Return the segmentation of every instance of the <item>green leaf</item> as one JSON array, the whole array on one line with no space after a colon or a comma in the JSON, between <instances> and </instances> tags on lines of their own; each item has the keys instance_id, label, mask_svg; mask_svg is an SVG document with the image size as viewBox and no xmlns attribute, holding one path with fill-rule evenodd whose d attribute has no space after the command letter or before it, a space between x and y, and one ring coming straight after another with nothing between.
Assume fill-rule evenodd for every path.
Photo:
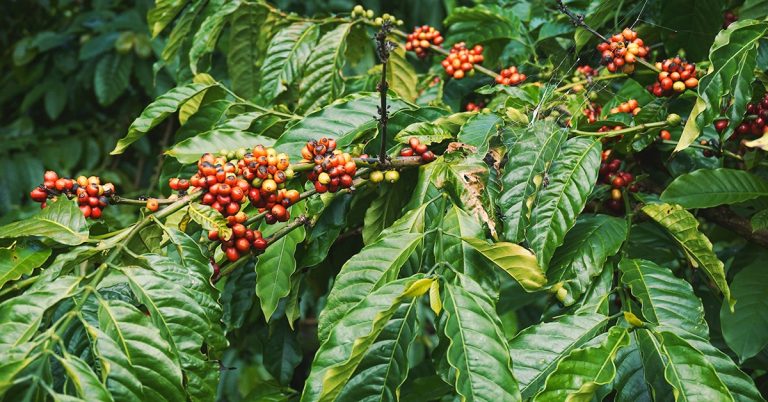
<instances>
[{"instance_id":1,"label":"green leaf","mask_svg":"<svg viewBox=\"0 0 768 402\"><path fill-rule=\"evenodd\" d=\"M347 223L347 215L353 196L349 195L343 195L337 197L327 206L323 210L307 237L306 248L298 266L303 267L314 266L324 261L331 247L334 243Z\"/></svg>"},{"instance_id":2,"label":"green leaf","mask_svg":"<svg viewBox=\"0 0 768 402\"><path fill-rule=\"evenodd\" d=\"M299 78L303 75L305 66L316 43L319 35L319 25L309 22L296 22L274 35L267 50L267 55L260 73L260 95L266 102L270 102L290 87Z\"/></svg>"},{"instance_id":3,"label":"green leaf","mask_svg":"<svg viewBox=\"0 0 768 402\"><path fill-rule=\"evenodd\" d=\"M473 113L462 112L438 117L432 121L417 121L408 125L397 133L394 138L397 142L406 144L414 137L420 140L420 142L426 145L443 142L445 140L454 138L468 118L474 115Z\"/></svg>"},{"instance_id":4,"label":"green leaf","mask_svg":"<svg viewBox=\"0 0 768 402\"><path fill-rule=\"evenodd\" d=\"M391 186L381 186L377 195L373 200L365 213L362 234L364 244L368 245L380 237L382 231L393 223L401 214L402 209L408 195L409 183L403 180Z\"/></svg>"},{"instance_id":5,"label":"green leaf","mask_svg":"<svg viewBox=\"0 0 768 402\"><path fill-rule=\"evenodd\" d=\"M462 41L471 46L484 42L496 39L512 39L519 35L520 23L516 19L513 21L509 19L515 15L506 13L498 7L476 6L471 8L463 7L457 7L451 10L450 15L444 20L444 25L448 27L446 35L447 43L451 45L454 43Z\"/></svg>"},{"instance_id":6,"label":"green leaf","mask_svg":"<svg viewBox=\"0 0 768 402\"><path fill-rule=\"evenodd\" d=\"M23 275L27 275L40 266L48 259L52 252L51 248L43 246L36 242L16 242L7 248L0 248L0 290L7 282L19 279Z\"/></svg>"},{"instance_id":7,"label":"green leaf","mask_svg":"<svg viewBox=\"0 0 768 402\"><path fill-rule=\"evenodd\" d=\"M495 270L488 270L486 258L462 238L470 238L483 239L485 235L482 225L478 220L453 204L442 218L441 234L435 242L434 251L436 262L443 262L449 264L455 270L472 278L491 294L498 293L498 276Z\"/></svg>"},{"instance_id":8,"label":"green leaf","mask_svg":"<svg viewBox=\"0 0 768 402\"><path fill-rule=\"evenodd\" d=\"M556 369L547 377L544 389L535 396L534 401L580 401L587 402L592 401L599 386L610 383L616 375L615 359L619 350L628 345L630 340L627 329L619 327L613 327L609 331L605 340L599 345L574 350L559 362Z\"/></svg>"},{"instance_id":9,"label":"green leaf","mask_svg":"<svg viewBox=\"0 0 768 402\"><path fill-rule=\"evenodd\" d=\"M223 313L222 320L225 325L227 333L231 332L242 327L246 319L252 308L255 298L256 276L255 269L251 269L250 264L233 271L227 278L221 297L221 303L223 307Z\"/></svg>"},{"instance_id":10,"label":"green leaf","mask_svg":"<svg viewBox=\"0 0 768 402\"><path fill-rule=\"evenodd\" d=\"M508 241L518 243L525 239L525 231L528 225L535 195L539 190L544 174L550 170L551 161L558 155L560 148L567 138L567 132L555 126L544 123L538 123L521 135L519 140L508 150L509 159L505 166L503 175L501 179L503 189L498 201L499 206L503 212L504 224L503 238Z\"/></svg>"},{"instance_id":11,"label":"green leaf","mask_svg":"<svg viewBox=\"0 0 768 402\"><path fill-rule=\"evenodd\" d=\"M670 270L657 265L651 261L635 259L622 259L618 267L622 271L621 282L628 286L633 294L642 303L642 316L649 322L659 326L663 329L672 331L684 336L690 334L707 339L709 332L708 326L704 318L704 310L700 300L696 297L690 285L685 281L674 276Z\"/></svg>"},{"instance_id":12,"label":"green leaf","mask_svg":"<svg viewBox=\"0 0 768 402\"><path fill-rule=\"evenodd\" d=\"M706 341L702 339L690 337L685 339L687 342L706 357L707 361L714 367L719 378L727 387L734 399L739 402L766 401L763 397L750 376L741 371L737 365L723 352Z\"/></svg>"},{"instance_id":13,"label":"green leaf","mask_svg":"<svg viewBox=\"0 0 768 402\"><path fill-rule=\"evenodd\" d=\"M80 279L68 276L60 278L40 289L26 291L21 295L6 300L0 303L0 350L7 350L31 339L36 333L42 321L45 311L62 300L69 297L76 291Z\"/></svg>"},{"instance_id":14,"label":"green leaf","mask_svg":"<svg viewBox=\"0 0 768 402\"><path fill-rule=\"evenodd\" d=\"M422 233L398 233L385 237L365 247L346 262L342 267L328 296L327 302L319 317L318 330L318 337L321 342L326 341L335 325L358 303L373 291L396 279L400 268L406 261L423 237Z\"/></svg>"},{"instance_id":15,"label":"green leaf","mask_svg":"<svg viewBox=\"0 0 768 402\"><path fill-rule=\"evenodd\" d=\"M131 305L122 301L100 299L98 306L98 328L86 324L94 346L94 351L103 369L108 389L117 400L145 401L149 399L161 401L165 400L170 401L184 399L185 395L182 383L182 372L177 356L172 353L169 343L161 336L160 332L143 313Z\"/></svg>"},{"instance_id":16,"label":"green leaf","mask_svg":"<svg viewBox=\"0 0 768 402\"><path fill-rule=\"evenodd\" d=\"M409 363L408 358L410 349L419 334L417 323L417 306L414 302L401 305L377 338L361 362L354 375L345 385L337 400L341 402L348 401L353 402L369 400L392 401L397 401L400 394L400 387L407 377L409 370Z\"/></svg>"},{"instance_id":17,"label":"green leaf","mask_svg":"<svg viewBox=\"0 0 768 402\"><path fill-rule=\"evenodd\" d=\"M336 399L346 383L351 377L386 325L403 303L408 304L415 304L417 297L427 292L433 280L424 278L421 274L391 282L368 294L343 317L338 322L321 345L315 356L309 377L306 382L301 402L318 401L332 401Z\"/></svg>"},{"instance_id":18,"label":"green leaf","mask_svg":"<svg viewBox=\"0 0 768 402\"><path fill-rule=\"evenodd\" d=\"M733 312L728 308L727 304L723 304L720 313L720 322L724 339L729 348L734 351L742 362L760 352L768 343L768 299L765 294L765 285L768 281L768 273L764 268L763 260L749 265L737 273L732 282L732 289L733 295L739 302Z\"/></svg>"},{"instance_id":19,"label":"green leaf","mask_svg":"<svg viewBox=\"0 0 768 402\"><path fill-rule=\"evenodd\" d=\"M18 238L32 236L45 237L62 244L72 246L81 244L88 239L88 230L85 218L75 203L64 197L60 197L57 201L48 203L47 207L41 210L35 215L27 219L11 223L0 227L0 238Z\"/></svg>"},{"instance_id":20,"label":"green leaf","mask_svg":"<svg viewBox=\"0 0 768 402\"><path fill-rule=\"evenodd\" d=\"M627 236L627 226L625 220L605 215L581 215L571 230L567 233L562 247L557 249L550 263L550 267L547 274L549 285L560 283L568 292L564 305L571 305L584 293L594 277L600 274L607 259L617 253Z\"/></svg>"},{"instance_id":21,"label":"green leaf","mask_svg":"<svg viewBox=\"0 0 768 402\"><path fill-rule=\"evenodd\" d=\"M538 324L525 329L515 336L509 343L510 354L515 358L513 366L515 377L519 382L523 398L529 398L536 394L544 385L546 379L551 372L555 370L557 363L574 349L580 347L601 332L608 322L608 317L601 314L580 314L576 315L565 315L552 322Z\"/></svg>"},{"instance_id":22,"label":"green leaf","mask_svg":"<svg viewBox=\"0 0 768 402\"><path fill-rule=\"evenodd\" d=\"M497 115L492 113L487 114L483 113L479 113L469 118L461 128L457 138L461 142L476 147L478 155L485 155L488 151L491 138L499 133L500 128L504 121Z\"/></svg>"},{"instance_id":23,"label":"green leaf","mask_svg":"<svg viewBox=\"0 0 768 402\"><path fill-rule=\"evenodd\" d=\"M176 56L179 50L188 39L193 25L198 15L207 2L203 0L194 0L190 6L185 10L181 14L170 33L161 54L161 59L167 63Z\"/></svg>"},{"instance_id":24,"label":"green leaf","mask_svg":"<svg viewBox=\"0 0 768 402\"><path fill-rule=\"evenodd\" d=\"M665 358L659 340L655 337L655 333L645 329L636 329L633 333L638 344L643 361L643 372L646 382L651 389L654 395L662 395L673 396L673 389L664 376L665 366ZM670 400L674 400L674 398L666 397Z\"/></svg>"},{"instance_id":25,"label":"green leaf","mask_svg":"<svg viewBox=\"0 0 768 402\"><path fill-rule=\"evenodd\" d=\"M199 93L181 105L179 109L178 116L179 121L182 126L186 125L190 117L196 114L204 101L212 103L214 101L224 97L225 93L222 89L217 87L212 89L209 95L209 90L205 90ZM202 84L211 85L216 83L212 76L206 73L198 73L193 78L193 82ZM177 132L177 134L177 140L179 137Z\"/></svg>"},{"instance_id":26,"label":"green leaf","mask_svg":"<svg viewBox=\"0 0 768 402\"><path fill-rule=\"evenodd\" d=\"M183 164L187 164L197 162L203 153L225 149L230 150L242 147L252 147L258 144L266 146L270 146L274 143L273 139L245 131L226 129L213 129L177 143L170 149L164 153L173 157Z\"/></svg>"},{"instance_id":27,"label":"green leaf","mask_svg":"<svg viewBox=\"0 0 768 402\"><path fill-rule=\"evenodd\" d=\"M462 240L467 243L474 249L487 259L490 263L503 270L519 283L527 291L534 291L539 289L546 284L547 280L537 263L536 258L532 252L525 248L516 244L507 242L489 243L483 240L472 238L463 238Z\"/></svg>"},{"instance_id":28,"label":"green leaf","mask_svg":"<svg viewBox=\"0 0 768 402\"><path fill-rule=\"evenodd\" d=\"M675 400L692 401L704 400L709 401L734 401L733 397L718 376L715 370L702 353L694 348L682 338L672 332L662 331L658 336L662 344L662 349L666 358L665 379L674 387Z\"/></svg>"},{"instance_id":29,"label":"green leaf","mask_svg":"<svg viewBox=\"0 0 768 402\"><path fill-rule=\"evenodd\" d=\"M258 94L259 86L259 69L266 53L267 44L270 38L269 33L275 24L276 17L270 11L266 4L246 2L233 13L231 20L229 43L227 54L227 66L232 85L233 91L245 99L253 99Z\"/></svg>"},{"instance_id":30,"label":"green leaf","mask_svg":"<svg viewBox=\"0 0 768 402\"><path fill-rule=\"evenodd\" d=\"M646 380L643 361L643 357L636 338L636 333L630 334L630 344L619 351L615 359L616 375L614 379L612 388L616 391L615 402L652 402L654 399L652 390Z\"/></svg>"},{"instance_id":31,"label":"green leaf","mask_svg":"<svg viewBox=\"0 0 768 402\"><path fill-rule=\"evenodd\" d=\"M133 66L133 57L130 55L124 55L117 53L109 53L101 58L96 67L94 78L94 90L98 101L103 107L111 104L123 93L130 83L130 76Z\"/></svg>"},{"instance_id":32,"label":"green leaf","mask_svg":"<svg viewBox=\"0 0 768 402\"><path fill-rule=\"evenodd\" d=\"M227 227L227 222L220 213L209 206L197 203L190 203L188 210L188 213L192 220L198 223L206 230L217 230L221 239L229 239L231 235L231 228Z\"/></svg>"},{"instance_id":33,"label":"green leaf","mask_svg":"<svg viewBox=\"0 0 768 402\"><path fill-rule=\"evenodd\" d=\"M768 229L768 209L765 209L756 213L751 217L750 222L753 232L755 231Z\"/></svg>"},{"instance_id":34,"label":"green leaf","mask_svg":"<svg viewBox=\"0 0 768 402\"><path fill-rule=\"evenodd\" d=\"M342 23L322 36L306 61L306 70L307 74L302 77L299 87L300 92L298 110L306 112L318 109L338 98L344 91L344 83L342 72L345 60L343 56L346 50L346 38L355 23Z\"/></svg>"},{"instance_id":35,"label":"green leaf","mask_svg":"<svg viewBox=\"0 0 768 402\"><path fill-rule=\"evenodd\" d=\"M177 87L162 95L144 109L141 115L133 121L126 136L119 140L110 154L113 155L122 154L129 145L138 140L148 133L151 129L163 121L170 115L178 110L181 105L199 93L213 86L212 85L192 83Z\"/></svg>"},{"instance_id":36,"label":"green leaf","mask_svg":"<svg viewBox=\"0 0 768 402\"><path fill-rule=\"evenodd\" d=\"M228 21L228 16L237 10L240 6L240 0L230 0L217 7L215 12L205 18L195 33L189 55L190 68L193 74L197 74L197 65L200 58L204 55L213 51L223 28Z\"/></svg>"},{"instance_id":37,"label":"green leaf","mask_svg":"<svg viewBox=\"0 0 768 402\"><path fill-rule=\"evenodd\" d=\"M708 48L720 29L723 22L722 4L717 0L677 0L679 1L661 3L660 17L661 15L660 25L667 27L675 27L675 30L665 30L661 32L661 37L668 54L676 54L681 49L685 50L686 57L690 60L704 60L708 54Z\"/></svg>"},{"instance_id":38,"label":"green leaf","mask_svg":"<svg viewBox=\"0 0 768 402\"><path fill-rule=\"evenodd\" d=\"M417 87L418 81L417 74L413 67L406 59L406 50L401 46L399 46L391 52L387 65L387 75L386 79L390 89L394 91L401 98L411 102L415 101L418 95Z\"/></svg>"},{"instance_id":39,"label":"green leaf","mask_svg":"<svg viewBox=\"0 0 768 402\"><path fill-rule=\"evenodd\" d=\"M537 257L540 267L546 272L555 249L563 243L566 233L572 228L585 205L588 197L594 187L596 181L601 155L601 142L583 138L574 138L565 142L561 153L558 158L554 160L549 176L549 184L541 190L531 214L530 227L526 233L526 237L532 249L537 250Z\"/></svg>"},{"instance_id":40,"label":"green leaf","mask_svg":"<svg viewBox=\"0 0 768 402\"><path fill-rule=\"evenodd\" d=\"M686 208L707 208L725 204L733 204L768 195L768 182L746 171L734 169L718 168L720 169L702 169L678 176L664 191L660 196L663 202L679 204Z\"/></svg>"},{"instance_id":41,"label":"green leaf","mask_svg":"<svg viewBox=\"0 0 768 402\"><path fill-rule=\"evenodd\" d=\"M291 283L290 279L296 268L296 261L294 255L296 251L296 246L305 239L305 229L301 227L292 231L287 235L272 243L259 258L255 268L257 274L256 293L261 303L261 308L267 321L269 321L276 309L279 301L290 293Z\"/></svg>"},{"instance_id":42,"label":"green leaf","mask_svg":"<svg viewBox=\"0 0 768 402\"><path fill-rule=\"evenodd\" d=\"M44 104L47 115L53 120L57 119L63 111L67 102L68 91L66 86L61 82L54 82L45 93Z\"/></svg>"},{"instance_id":43,"label":"green leaf","mask_svg":"<svg viewBox=\"0 0 768 402\"><path fill-rule=\"evenodd\" d=\"M56 360L60 364L77 394L85 400L94 401L113 401L112 397L105 387L100 381L96 375L90 368L86 362L79 358L69 354L67 354L63 357L56 356Z\"/></svg>"},{"instance_id":44,"label":"green leaf","mask_svg":"<svg viewBox=\"0 0 768 402\"><path fill-rule=\"evenodd\" d=\"M449 340L445 356L451 368L451 373L457 393L466 401L489 401L493 400L514 401L521 400L518 386L512 371L512 361L508 352L509 348L493 304L480 286L466 276L462 276L463 287L447 283L441 287L443 291L443 311L437 330Z\"/></svg>"},{"instance_id":45,"label":"green leaf","mask_svg":"<svg viewBox=\"0 0 768 402\"><path fill-rule=\"evenodd\" d=\"M699 223L693 215L678 205L662 204L651 204L643 207L642 211L652 219L666 229L684 250L688 259L693 267L703 269L705 273L717 286L732 309L736 301L731 295L725 276L723 263L719 260L713 251L712 244L707 237L698 230Z\"/></svg>"},{"instance_id":46,"label":"green leaf","mask_svg":"<svg viewBox=\"0 0 768 402\"><path fill-rule=\"evenodd\" d=\"M201 352L201 348L209 334L211 326L205 311L182 285L160 272L130 266L121 268L122 273L129 279L130 286L138 301L146 307L153 322L159 329L164 339L170 344L172 352L177 355L182 366L189 396L194 400L211 400L215 394L219 376L218 363L208 359Z\"/></svg>"},{"instance_id":47,"label":"green leaf","mask_svg":"<svg viewBox=\"0 0 768 402\"><path fill-rule=\"evenodd\" d=\"M301 363L303 357L301 346L297 339L297 334L292 332L288 322L281 319L277 323L270 325L269 330L268 338L264 343L264 364L267 369L280 384L289 385L293 376L296 366Z\"/></svg>"},{"instance_id":48,"label":"green leaf","mask_svg":"<svg viewBox=\"0 0 768 402\"><path fill-rule=\"evenodd\" d=\"M740 8L738 13L740 18L745 19L757 19L764 18L768 14L766 11L766 6L768 6L768 2L765 0L746 0Z\"/></svg>"},{"instance_id":49,"label":"green leaf","mask_svg":"<svg viewBox=\"0 0 768 402\"><path fill-rule=\"evenodd\" d=\"M147 16L147 22L150 28L153 37L156 37L159 33L163 31L166 26L171 23L179 12L183 9L187 2L184 0L157 0L155 3L155 7L150 10Z\"/></svg>"},{"instance_id":50,"label":"green leaf","mask_svg":"<svg viewBox=\"0 0 768 402\"><path fill-rule=\"evenodd\" d=\"M376 128L377 122L374 118L379 102L379 95L375 93L359 93L338 100L322 109L312 113L288 128L275 144L280 151L287 153L292 161L297 161L301 159L301 148L310 140L317 139L319 133L326 137L335 139L339 148L347 147L361 135ZM388 103L390 114L402 109L411 108L409 104L397 98L389 98Z\"/></svg>"},{"instance_id":51,"label":"green leaf","mask_svg":"<svg viewBox=\"0 0 768 402\"><path fill-rule=\"evenodd\" d=\"M721 112L721 104L726 96L734 101L727 107L725 114L729 120L735 122L741 120L752 93L751 89L756 63L758 40L768 32L768 22L751 20L739 20L718 33L710 50L709 57L711 68L707 75L701 78L698 87L698 95L707 107L697 108L690 114L689 119L695 119L695 125L697 133L710 124ZM729 137L737 125L732 123L721 135L722 139Z\"/></svg>"}]
</instances>

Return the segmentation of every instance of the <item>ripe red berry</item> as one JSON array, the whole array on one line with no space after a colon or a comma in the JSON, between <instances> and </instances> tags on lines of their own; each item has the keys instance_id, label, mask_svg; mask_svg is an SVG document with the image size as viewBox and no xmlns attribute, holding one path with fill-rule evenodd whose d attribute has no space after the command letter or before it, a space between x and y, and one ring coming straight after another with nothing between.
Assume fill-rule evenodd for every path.
<instances>
[{"instance_id":1,"label":"ripe red berry","mask_svg":"<svg viewBox=\"0 0 768 402\"><path fill-rule=\"evenodd\" d=\"M259 236L253 241L253 247L258 250L262 250L266 249L267 245L268 245L266 241L266 240Z\"/></svg>"},{"instance_id":2,"label":"ripe red berry","mask_svg":"<svg viewBox=\"0 0 768 402\"><path fill-rule=\"evenodd\" d=\"M159 204L157 200L153 198L149 198L146 203L146 208L151 211L154 212L158 210L159 208Z\"/></svg>"},{"instance_id":3,"label":"ripe red berry","mask_svg":"<svg viewBox=\"0 0 768 402\"><path fill-rule=\"evenodd\" d=\"M219 239L219 234L217 230L210 230L208 234L208 239L212 241L215 241Z\"/></svg>"},{"instance_id":4,"label":"ripe red berry","mask_svg":"<svg viewBox=\"0 0 768 402\"><path fill-rule=\"evenodd\" d=\"M30 196L34 202L44 202L47 198L47 192L39 187L38 186L30 192Z\"/></svg>"},{"instance_id":5,"label":"ripe red berry","mask_svg":"<svg viewBox=\"0 0 768 402\"><path fill-rule=\"evenodd\" d=\"M250 248L251 245L247 238L243 237L238 239L235 242L235 247L238 251L243 252L247 252Z\"/></svg>"},{"instance_id":6,"label":"ripe red berry","mask_svg":"<svg viewBox=\"0 0 768 402\"><path fill-rule=\"evenodd\" d=\"M238 223L233 226L232 229L233 236L236 238L240 238L244 236L246 232L247 228L243 225Z\"/></svg>"},{"instance_id":7,"label":"ripe red berry","mask_svg":"<svg viewBox=\"0 0 768 402\"><path fill-rule=\"evenodd\" d=\"M618 188L624 187L627 184L622 176L616 176L612 181L611 183L613 187Z\"/></svg>"},{"instance_id":8,"label":"ripe red berry","mask_svg":"<svg viewBox=\"0 0 768 402\"><path fill-rule=\"evenodd\" d=\"M671 133L667 130L661 130L660 134L659 135L660 139L665 140L670 140L671 138Z\"/></svg>"},{"instance_id":9,"label":"ripe red berry","mask_svg":"<svg viewBox=\"0 0 768 402\"><path fill-rule=\"evenodd\" d=\"M233 247L232 247L225 249L226 258L231 262L237 261L240 257L240 255L237 249Z\"/></svg>"},{"instance_id":10,"label":"ripe red berry","mask_svg":"<svg viewBox=\"0 0 768 402\"><path fill-rule=\"evenodd\" d=\"M101 208L97 207L92 207L90 217L93 219L98 219L101 217L102 213L102 212Z\"/></svg>"}]
</instances>

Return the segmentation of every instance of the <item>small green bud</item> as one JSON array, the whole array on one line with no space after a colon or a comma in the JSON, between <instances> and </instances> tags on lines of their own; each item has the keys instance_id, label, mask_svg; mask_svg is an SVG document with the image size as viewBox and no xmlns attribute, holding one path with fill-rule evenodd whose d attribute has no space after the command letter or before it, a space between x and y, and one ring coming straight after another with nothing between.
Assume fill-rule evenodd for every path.
<instances>
[{"instance_id":1,"label":"small green bud","mask_svg":"<svg viewBox=\"0 0 768 402\"><path fill-rule=\"evenodd\" d=\"M366 18L371 19L374 17L374 11L372 10L366 10L365 14Z\"/></svg>"}]
</instances>

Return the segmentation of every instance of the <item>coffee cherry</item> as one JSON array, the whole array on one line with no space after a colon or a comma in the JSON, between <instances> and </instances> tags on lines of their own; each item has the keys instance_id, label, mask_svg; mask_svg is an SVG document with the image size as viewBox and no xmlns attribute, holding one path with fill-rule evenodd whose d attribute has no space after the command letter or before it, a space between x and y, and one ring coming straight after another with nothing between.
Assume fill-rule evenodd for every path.
<instances>
[{"instance_id":1,"label":"coffee cherry","mask_svg":"<svg viewBox=\"0 0 768 402\"><path fill-rule=\"evenodd\" d=\"M671 138L671 133L667 130L661 130L659 136L661 140L670 140Z\"/></svg>"},{"instance_id":2,"label":"coffee cherry","mask_svg":"<svg viewBox=\"0 0 768 402\"><path fill-rule=\"evenodd\" d=\"M227 259L231 262L237 261L240 257L240 255L237 249L233 247L232 247L225 249L225 254Z\"/></svg>"},{"instance_id":3,"label":"coffee cherry","mask_svg":"<svg viewBox=\"0 0 768 402\"><path fill-rule=\"evenodd\" d=\"M398 171L394 170L388 170L384 175L384 180L385 180L390 183L394 183L398 181L400 176Z\"/></svg>"},{"instance_id":4,"label":"coffee cherry","mask_svg":"<svg viewBox=\"0 0 768 402\"><path fill-rule=\"evenodd\" d=\"M159 209L159 205L157 199L151 198L149 198L146 202L146 208L150 211L154 212L158 210Z\"/></svg>"},{"instance_id":5,"label":"coffee cherry","mask_svg":"<svg viewBox=\"0 0 768 402\"><path fill-rule=\"evenodd\" d=\"M235 247L239 252L243 252L243 253L247 252L250 248L251 247L251 243L247 239L243 237L244 238L238 238L235 242Z\"/></svg>"},{"instance_id":6,"label":"coffee cherry","mask_svg":"<svg viewBox=\"0 0 768 402\"><path fill-rule=\"evenodd\" d=\"M620 200L622 199L622 195L621 190L615 188L611 190L611 199L616 200Z\"/></svg>"},{"instance_id":7,"label":"coffee cherry","mask_svg":"<svg viewBox=\"0 0 768 402\"><path fill-rule=\"evenodd\" d=\"M47 191L44 190L39 187L37 187L30 192L30 196L34 201L38 202L42 202L46 201L48 195Z\"/></svg>"},{"instance_id":8,"label":"coffee cherry","mask_svg":"<svg viewBox=\"0 0 768 402\"><path fill-rule=\"evenodd\" d=\"M369 180L374 183L379 183L383 181L384 179L384 175L385 174L380 171L372 171L369 177Z\"/></svg>"}]
</instances>

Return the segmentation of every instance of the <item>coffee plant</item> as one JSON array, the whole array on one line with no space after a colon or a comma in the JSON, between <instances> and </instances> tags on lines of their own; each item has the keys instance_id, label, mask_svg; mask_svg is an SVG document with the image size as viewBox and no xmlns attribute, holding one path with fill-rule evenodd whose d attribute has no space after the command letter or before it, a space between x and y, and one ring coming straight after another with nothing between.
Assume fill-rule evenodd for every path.
<instances>
[{"instance_id":1,"label":"coffee plant","mask_svg":"<svg viewBox=\"0 0 768 402\"><path fill-rule=\"evenodd\" d=\"M768 3L764 1L502 1L460 6L453 3L339 5L334 2L158 0L140 14L121 2L94 1L95 12L81 1L53 5L69 19L60 33L44 32L14 41L13 59L21 75L48 83L25 98L13 128L31 120L39 103L53 122L78 102L84 91L95 91L96 110L136 96L129 85L134 77L152 91L174 82L142 110L110 151L114 158L161 148L163 154L151 176L127 185L103 172L120 168L36 160L27 199L41 209L0 227L0 398L4 401L600 401L765 401L768 381L768 159ZM81 37L78 57L95 71L73 69L74 35ZM66 160L68 145L53 143L42 150ZM26 88L16 83L3 102ZM109 29L93 20L125 24ZM19 164L37 154L28 149ZM141 176L147 169L125 166ZM80 75L96 86L81 86Z\"/></svg>"}]
</instances>

